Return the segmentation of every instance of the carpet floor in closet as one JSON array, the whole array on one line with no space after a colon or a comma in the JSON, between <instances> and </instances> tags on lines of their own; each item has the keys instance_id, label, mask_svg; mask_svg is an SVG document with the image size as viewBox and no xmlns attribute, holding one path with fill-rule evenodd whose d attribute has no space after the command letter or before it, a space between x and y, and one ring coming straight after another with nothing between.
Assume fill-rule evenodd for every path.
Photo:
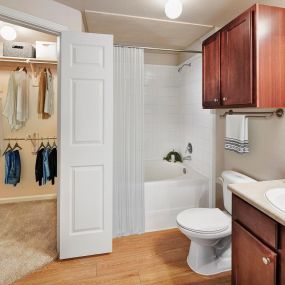
<instances>
[{"instance_id":1,"label":"carpet floor in closet","mask_svg":"<svg viewBox=\"0 0 285 285\"><path fill-rule=\"evenodd\" d=\"M0 204L0 285L5 285L13 283L16 280L42 267L57 258L56 241L56 200L50 200L48 201L41 201L17 203L5 204Z\"/></svg>"},{"instance_id":2,"label":"carpet floor in closet","mask_svg":"<svg viewBox=\"0 0 285 285\"><path fill-rule=\"evenodd\" d=\"M231 276L230 272L224 273L209 277L199 275L190 270L186 262L186 258L189 250L189 240L176 229L171 230L148 233L114 239L113 244L113 253L102 255L61 261L57 260L16 282L13 285L231 285Z\"/></svg>"}]
</instances>

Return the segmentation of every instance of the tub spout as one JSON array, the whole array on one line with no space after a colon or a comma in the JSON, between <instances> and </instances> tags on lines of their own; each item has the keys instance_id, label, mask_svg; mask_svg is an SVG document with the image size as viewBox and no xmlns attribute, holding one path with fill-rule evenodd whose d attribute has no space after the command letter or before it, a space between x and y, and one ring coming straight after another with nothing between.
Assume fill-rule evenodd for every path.
<instances>
[{"instance_id":1,"label":"tub spout","mask_svg":"<svg viewBox=\"0 0 285 285\"><path fill-rule=\"evenodd\" d=\"M191 161L192 159L190 155L183 157L183 161Z\"/></svg>"}]
</instances>

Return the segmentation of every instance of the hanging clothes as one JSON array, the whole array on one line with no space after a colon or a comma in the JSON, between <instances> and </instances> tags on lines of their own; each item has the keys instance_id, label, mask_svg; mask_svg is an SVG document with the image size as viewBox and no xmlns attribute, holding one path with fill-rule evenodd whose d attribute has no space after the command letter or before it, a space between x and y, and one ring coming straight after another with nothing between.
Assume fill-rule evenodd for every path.
<instances>
[{"instance_id":1,"label":"hanging clothes","mask_svg":"<svg viewBox=\"0 0 285 285\"><path fill-rule=\"evenodd\" d=\"M38 182L39 186L45 185L50 180L53 186L55 182L55 177L57 177L57 149L55 148L45 147L38 150L36 159L35 170L35 174L36 182Z\"/></svg>"},{"instance_id":2,"label":"hanging clothes","mask_svg":"<svg viewBox=\"0 0 285 285\"><path fill-rule=\"evenodd\" d=\"M7 95L4 108L3 114L8 120L11 130L17 130L23 127L28 118L28 108L29 86L29 77L27 73L22 69L16 71L12 71L9 79Z\"/></svg>"},{"instance_id":3,"label":"hanging clothes","mask_svg":"<svg viewBox=\"0 0 285 285\"><path fill-rule=\"evenodd\" d=\"M48 179L50 176L49 164L49 160L50 148L45 148L42 153L43 161L43 180L42 178L43 184L46 184L48 180Z\"/></svg>"},{"instance_id":4,"label":"hanging clothes","mask_svg":"<svg viewBox=\"0 0 285 285\"><path fill-rule=\"evenodd\" d=\"M41 119L47 119L51 116L50 115L44 112L45 101L46 91L47 79L45 70L43 70L40 72L39 79L39 85L38 102L38 113Z\"/></svg>"},{"instance_id":5,"label":"hanging clothes","mask_svg":"<svg viewBox=\"0 0 285 285\"><path fill-rule=\"evenodd\" d=\"M11 184L15 186L20 182L21 170L21 162L19 149L14 151L10 150L5 155L5 184Z\"/></svg>"},{"instance_id":6,"label":"hanging clothes","mask_svg":"<svg viewBox=\"0 0 285 285\"><path fill-rule=\"evenodd\" d=\"M3 113L2 104L2 98L0 98L0 155L2 155L3 148L4 142L4 130L2 111Z\"/></svg>"},{"instance_id":7,"label":"hanging clothes","mask_svg":"<svg viewBox=\"0 0 285 285\"><path fill-rule=\"evenodd\" d=\"M57 177L57 150L56 148L52 148L52 150L50 151L48 159L49 163L49 169L50 175L48 179L52 182L52 185L54 185L55 181L55 177Z\"/></svg>"},{"instance_id":8,"label":"hanging clothes","mask_svg":"<svg viewBox=\"0 0 285 285\"><path fill-rule=\"evenodd\" d=\"M36 158L35 170L35 174L36 182L38 182L39 186L41 186L43 181L43 154L44 148L38 150Z\"/></svg>"},{"instance_id":9,"label":"hanging clothes","mask_svg":"<svg viewBox=\"0 0 285 285\"><path fill-rule=\"evenodd\" d=\"M54 114L54 95L53 80L53 76L48 68L46 71L46 89L44 109L44 113L49 114L50 116Z\"/></svg>"},{"instance_id":10,"label":"hanging clothes","mask_svg":"<svg viewBox=\"0 0 285 285\"><path fill-rule=\"evenodd\" d=\"M38 113L40 117L40 118L45 119L51 118L49 117L54 114L54 93L53 80L53 76L49 70L49 69L44 68L40 73L39 78L39 84L38 105Z\"/></svg>"}]
</instances>

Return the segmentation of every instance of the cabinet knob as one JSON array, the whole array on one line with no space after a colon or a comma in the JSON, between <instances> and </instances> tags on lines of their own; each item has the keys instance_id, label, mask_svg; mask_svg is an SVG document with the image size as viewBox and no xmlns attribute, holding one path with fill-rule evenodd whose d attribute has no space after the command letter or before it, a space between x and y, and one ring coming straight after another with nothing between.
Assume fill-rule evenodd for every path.
<instances>
[{"instance_id":1,"label":"cabinet knob","mask_svg":"<svg viewBox=\"0 0 285 285\"><path fill-rule=\"evenodd\" d=\"M270 263L270 258L266 257L263 257L262 260L265 265L271 264Z\"/></svg>"},{"instance_id":2,"label":"cabinet knob","mask_svg":"<svg viewBox=\"0 0 285 285\"><path fill-rule=\"evenodd\" d=\"M223 97L223 101L227 101L228 98L227 97Z\"/></svg>"},{"instance_id":3,"label":"cabinet knob","mask_svg":"<svg viewBox=\"0 0 285 285\"><path fill-rule=\"evenodd\" d=\"M214 102L219 102L219 100L220 99L216 98L215 97Z\"/></svg>"}]
</instances>

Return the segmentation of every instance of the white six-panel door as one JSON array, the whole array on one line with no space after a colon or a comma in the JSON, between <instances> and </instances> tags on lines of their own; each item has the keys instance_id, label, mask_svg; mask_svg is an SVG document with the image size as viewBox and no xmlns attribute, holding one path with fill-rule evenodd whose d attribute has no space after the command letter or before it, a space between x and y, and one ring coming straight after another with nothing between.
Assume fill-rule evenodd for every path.
<instances>
[{"instance_id":1,"label":"white six-panel door","mask_svg":"<svg viewBox=\"0 0 285 285\"><path fill-rule=\"evenodd\" d=\"M60 139L59 146L60 184L59 189L59 253L61 259L112 252L112 209L113 163L112 159L113 141L113 37L108 35L68 32L63 32L61 38L61 53L60 72L61 80L59 108L59 135Z\"/></svg>"}]
</instances>

